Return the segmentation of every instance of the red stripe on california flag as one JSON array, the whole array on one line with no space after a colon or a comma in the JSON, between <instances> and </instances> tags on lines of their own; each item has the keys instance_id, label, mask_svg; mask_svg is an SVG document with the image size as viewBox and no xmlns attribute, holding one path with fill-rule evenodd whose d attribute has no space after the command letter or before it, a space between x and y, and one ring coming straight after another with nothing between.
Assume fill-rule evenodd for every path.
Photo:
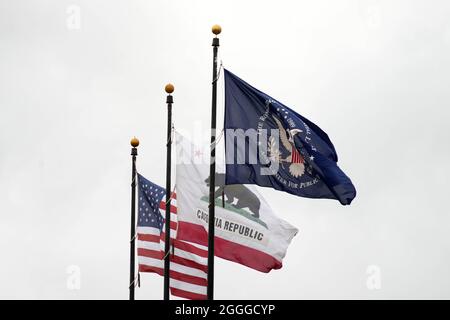
<instances>
[{"instance_id":1,"label":"red stripe on california flag","mask_svg":"<svg viewBox=\"0 0 450 320\"><path fill-rule=\"evenodd\" d=\"M280 269L282 266L282 262L270 255L261 251L217 237L215 237L215 246L214 250L215 255L224 259L239 263L259 271L267 273L274 269ZM178 237L179 240L185 240L197 243L201 245L207 245L207 233L203 227L189 222L179 222Z\"/></svg>"},{"instance_id":2,"label":"red stripe on california flag","mask_svg":"<svg viewBox=\"0 0 450 320\"><path fill-rule=\"evenodd\" d=\"M175 288L171 288L171 291L172 295L180 297L187 299L196 300L206 300L207 298L207 296L190 292Z\"/></svg>"}]
</instances>

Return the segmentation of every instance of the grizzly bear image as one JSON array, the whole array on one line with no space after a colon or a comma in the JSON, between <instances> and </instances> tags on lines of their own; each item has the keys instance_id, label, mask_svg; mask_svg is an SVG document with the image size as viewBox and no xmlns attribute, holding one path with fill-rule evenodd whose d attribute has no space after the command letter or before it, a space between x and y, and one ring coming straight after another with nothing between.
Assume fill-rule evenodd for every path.
<instances>
[{"instance_id":1,"label":"grizzly bear image","mask_svg":"<svg viewBox=\"0 0 450 320\"><path fill-rule=\"evenodd\" d=\"M260 201L256 195L243 185L225 185L225 174L221 173L216 173L215 178L216 191L215 192L215 199L221 196L223 191L227 203L239 209L248 208L252 213L253 217L259 218ZM210 186L208 177L205 181L208 187ZM237 199L236 203L233 202Z\"/></svg>"}]
</instances>

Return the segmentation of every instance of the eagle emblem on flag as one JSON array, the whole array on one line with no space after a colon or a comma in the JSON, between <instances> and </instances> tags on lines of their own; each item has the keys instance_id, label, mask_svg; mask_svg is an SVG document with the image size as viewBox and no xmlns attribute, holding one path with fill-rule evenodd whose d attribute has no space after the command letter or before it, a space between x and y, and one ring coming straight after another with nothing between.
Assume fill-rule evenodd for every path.
<instances>
[{"instance_id":1,"label":"eagle emblem on flag","mask_svg":"<svg viewBox=\"0 0 450 320\"><path fill-rule=\"evenodd\" d=\"M356 195L356 189L347 175L341 170L337 164L338 157L333 144L325 131L308 119L265 93L255 88L229 71L225 69L225 104L224 127L225 131L226 185L245 184L254 184L264 187L269 187L303 197L310 198L319 198L336 199L343 205L349 205Z\"/></svg>"},{"instance_id":2,"label":"eagle emblem on flag","mask_svg":"<svg viewBox=\"0 0 450 320\"><path fill-rule=\"evenodd\" d=\"M300 129L285 129L282 124L281 121L274 116L272 116L278 127L279 131L279 136L282 144L288 153L288 157L282 158L280 150L273 136L270 136L268 142L268 147L269 159L282 165L283 167L283 163L289 163L289 172L294 178L300 177L304 174L305 170L305 162L303 157L296 148L294 140L294 136L304 131Z\"/></svg>"}]
</instances>

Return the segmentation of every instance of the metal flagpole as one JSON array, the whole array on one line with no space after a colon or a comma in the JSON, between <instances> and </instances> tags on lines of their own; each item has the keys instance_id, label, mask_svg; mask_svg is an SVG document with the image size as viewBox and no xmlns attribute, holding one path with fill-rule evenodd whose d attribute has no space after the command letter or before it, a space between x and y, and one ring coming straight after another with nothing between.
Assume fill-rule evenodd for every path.
<instances>
[{"instance_id":1,"label":"metal flagpole","mask_svg":"<svg viewBox=\"0 0 450 320\"><path fill-rule=\"evenodd\" d=\"M207 277L208 281L207 292L207 296L208 300L214 300L214 258L215 212L215 200L214 196L215 192L215 150L216 120L217 98L217 56L219 44L219 38L217 37L221 32L221 27L215 24L212 28L212 32L215 36L212 43L213 49L213 63L212 102L211 125L211 140L210 171L210 176L209 180L210 184L209 195L209 210L208 233L208 262Z\"/></svg>"},{"instance_id":2,"label":"metal flagpole","mask_svg":"<svg viewBox=\"0 0 450 320\"><path fill-rule=\"evenodd\" d=\"M165 233L164 276L164 300L170 300L170 232L170 211L171 203L170 205L171 191L171 155L172 133L172 108L173 98L171 94L174 90L174 86L172 84L168 84L164 87L167 94L166 102L168 107L167 130L167 152L166 175L166 199L165 222Z\"/></svg>"},{"instance_id":3,"label":"metal flagpole","mask_svg":"<svg viewBox=\"0 0 450 320\"><path fill-rule=\"evenodd\" d=\"M137 148L139 145L139 141L135 136L130 142L132 147L131 151L132 161L132 172L131 195L131 226L130 249L130 271L129 300L134 300L135 288L135 231L135 215L136 185L136 164Z\"/></svg>"}]
</instances>

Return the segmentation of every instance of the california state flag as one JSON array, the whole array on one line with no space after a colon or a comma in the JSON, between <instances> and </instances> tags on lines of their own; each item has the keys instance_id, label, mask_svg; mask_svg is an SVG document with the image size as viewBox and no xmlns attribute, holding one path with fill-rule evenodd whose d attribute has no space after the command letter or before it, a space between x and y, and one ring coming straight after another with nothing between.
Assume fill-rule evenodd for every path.
<instances>
[{"instance_id":1,"label":"california state flag","mask_svg":"<svg viewBox=\"0 0 450 320\"><path fill-rule=\"evenodd\" d=\"M292 239L297 234L298 229L276 216L264 199L252 185L230 185L224 186L224 173L216 173L215 213L215 256L239 263L262 272L268 272L273 269L278 269L282 267L282 260ZM205 154L209 155L209 151L198 148L177 132L176 137L177 153L176 184L178 212L178 225L177 238L207 246L209 187L209 160L205 161Z\"/></svg>"}]
</instances>

